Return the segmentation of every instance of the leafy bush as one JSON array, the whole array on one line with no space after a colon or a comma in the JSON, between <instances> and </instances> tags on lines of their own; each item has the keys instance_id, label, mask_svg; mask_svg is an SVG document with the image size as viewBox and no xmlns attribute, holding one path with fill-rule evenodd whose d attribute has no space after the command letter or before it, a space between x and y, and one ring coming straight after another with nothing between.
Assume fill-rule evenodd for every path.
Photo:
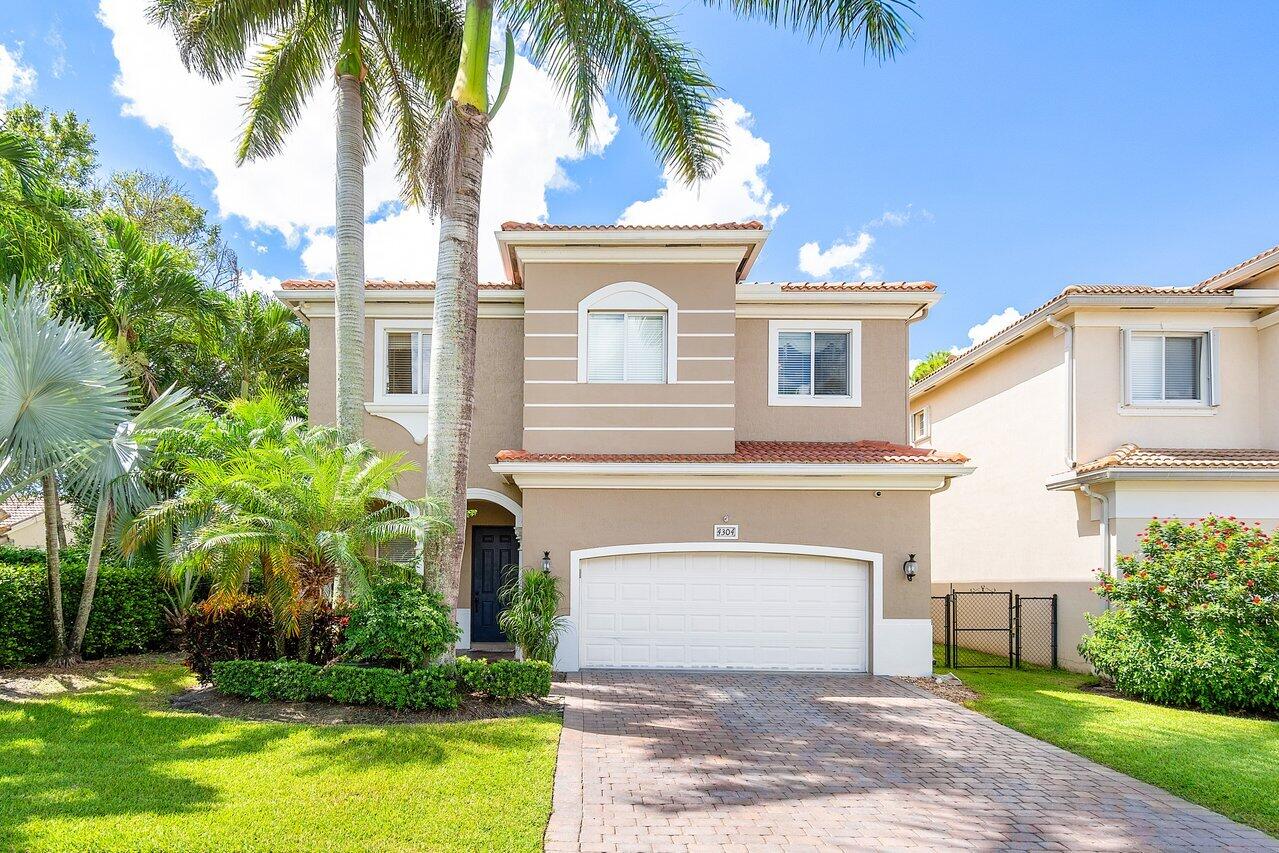
<instances>
[{"instance_id":1,"label":"leafy bush","mask_svg":"<svg viewBox=\"0 0 1279 853\"><path fill-rule=\"evenodd\" d=\"M550 689L551 667L543 662L521 661L486 661L461 658L454 664L432 665L410 672L381 668L334 664L325 667L289 660L264 661L244 660L224 660L211 663L211 679L218 690L228 695L260 701L298 701L321 699L347 704L380 706L399 710L456 709L460 690L502 700L548 695Z\"/></svg>"},{"instance_id":2,"label":"leafy bush","mask_svg":"<svg viewBox=\"0 0 1279 853\"><path fill-rule=\"evenodd\" d=\"M462 657L457 660L456 665L459 681L467 692L481 694L492 698L504 700L527 697L543 697L549 694L551 687L552 667L548 662L527 660L521 661L499 660L491 663L483 659L471 659Z\"/></svg>"},{"instance_id":3,"label":"leafy bush","mask_svg":"<svg viewBox=\"0 0 1279 853\"><path fill-rule=\"evenodd\" d=\"M1112 605L1106 612L1089 618L1094 633L1080 643L1079 652L1123 693L1162 704L1196 707L1212 711L1279 712L1279 544L1256 527L1249 527L1231 518L1207 517L1201 523L1153 520L1141 538L1141 555L1119 557L1120 579L1103 576L1096 591Z\"/></svg>"},{"instance_id":4,"label":"leafy bush","mask_svg":"<svg viewBox=\"0 0 1279 853\"><path fill-rule=\"evenodd\" d=\"M156 568L148 564L127 565L104 563L100 568L98 582L83 648L83 655L90 658L141 651L162 647L167 637L164 613L165 591ZM52 645L50 629L46 571L42 551L37 562L29 562L26 549L5 549L8 554L16 554L22 563L0 563L0 667L48 659ZM84 555L65 551L61 569L64 614L69 622L77 611L85 570Z\"/></svg>"},{"instance_id":5,"label":"leafy bush","mask_svg":"<svg viewBox=\"0 0 1279 853\"><path fill-rule=\"evenodd\" d=\"M233 660L266 661L277 657L272 630L271 614L264 597L245 595L229 599L208 600L198 605L186 617L183 624L181 646L186 655L185 664L203 681L210 680L215 662Z\"/></svg>"},{"instance_id":6,"label":"leafy bush","mask_svg":"<svg viewBox=\"0 0 1279 853\"><path fill-rule=\"evenodd\" d=\"M214 662L232 660L273 661L281 657L321 665L334 659L341 636L343 616L324 604L315 605L301 621L309 627L305 634L281 638L275 636L272 614L266 598L259 595L238 595L207 600L198 605L183 621L182 648L186 655L185 663L203 682L210 679Z\"/></svg>"},{"instance_id":7,"label":"leafy bush","mask_svg":"<svg viewBox=\"0 0 1279 853\"><path fill-rule=\"evenodd\" d=\"M359 599L350 615L340 650L346 659L406 670L416 669L436 659L455 644L460 634L451 612L437 593L424 591L417 584L394 580L375 583Z\"/></svg>"},{"instance_id":8,"label":"leafy bush","mask_svg":"<svg viewBox=\"0 0 1279 853\"><path fill-rule=\"evenodd\" d=\"M43 567L45 563L45 552L36 548L23 548L11 545L0 545L0 564L19 565L37 565Z\"/></svg>"},{"instance_id":9,"label":"leafy bush","mask_svg":"<svg viewBox=\"0 0 1279 853\"><path fill-rule=\"evenodd\" d=\"M519 647L526 659L543 661L553 665L560 634L564 629L566 618L556 615L562 600L562 594L554 576L545 571L529 570L512 577L499 593L506 607L498 616L499 625L508 638Z\"/></svg>"}]
</instances>

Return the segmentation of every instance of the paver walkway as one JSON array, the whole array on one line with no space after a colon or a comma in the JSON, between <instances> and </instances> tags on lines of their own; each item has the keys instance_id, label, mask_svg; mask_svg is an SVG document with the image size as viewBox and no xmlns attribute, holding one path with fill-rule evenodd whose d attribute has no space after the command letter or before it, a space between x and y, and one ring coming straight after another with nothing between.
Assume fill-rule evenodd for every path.
<instances>
[{"instance_id":1,"label":"paver walkway","mask_svg":"<svg viewBox=\"0 0 1279 853\"><path fill-rule=\"evenodd\" d=\"M1279 850L1276 840L1160 790L1002 726L971 711L895 680L860 676L626 672L584 672L562 685L567 701L546 850L772 850L936 848L1098 850L1202 849Z\"/></svg>"}]
</instances>

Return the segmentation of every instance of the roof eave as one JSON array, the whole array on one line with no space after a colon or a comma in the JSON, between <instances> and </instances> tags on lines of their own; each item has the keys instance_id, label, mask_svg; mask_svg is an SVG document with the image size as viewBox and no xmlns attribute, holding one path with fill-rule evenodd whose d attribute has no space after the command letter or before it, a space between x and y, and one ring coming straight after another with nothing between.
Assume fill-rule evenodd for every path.
<instances>
[{"instance_id":1,"label":"roof eave","mask_svg":"<svg viewBox=\"0 0 1279 853\"><path fill-rule=\"evenodd\" d=\"M1212 292L1233 288L1257 276L1279 267L1279 252L1272 249L1269 253L1265 253L1235 269L1224 273L1219 273L1217 277L1210 278L1196 285L1196 289Z\"/></svg>"},{"instance_id":2,"label":"roof eave","mask_svg":"<svg viewBox=\"0 0 1279 853\"><path fill-rule=\"evenodd\" d=\"M1221 466L1209 467L1108 468L1083 474L1068 472L1049 478L1044 485L1050 490L1073 490L1082 485L1102 482L1125 481L1176 481L1193 480L1270 481L1279 480L1279 469L1261 469Z\"/></svg>"}]
</instances>

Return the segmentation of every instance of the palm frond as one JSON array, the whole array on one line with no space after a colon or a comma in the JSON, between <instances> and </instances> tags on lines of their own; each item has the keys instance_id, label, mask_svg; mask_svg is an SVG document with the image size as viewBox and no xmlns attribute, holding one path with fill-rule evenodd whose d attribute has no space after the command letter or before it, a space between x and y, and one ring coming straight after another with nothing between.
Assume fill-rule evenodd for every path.
<instances>
[{"instance_id":1,"label":"palm frond","mask_svg":"<svg viewBox=\"0 0 1279 853\"><path fill-rule=\"evenodd\" d=\"M841 46L862 41L866 54L881 60L892 58L911 38L912 32L905 19L905 14L916 13L914 0L798 0L703 0L707 5L716 8L727 8L739 17L759 20L804 34L810 39L835 38Z\"/></svg>"}]
</instances>

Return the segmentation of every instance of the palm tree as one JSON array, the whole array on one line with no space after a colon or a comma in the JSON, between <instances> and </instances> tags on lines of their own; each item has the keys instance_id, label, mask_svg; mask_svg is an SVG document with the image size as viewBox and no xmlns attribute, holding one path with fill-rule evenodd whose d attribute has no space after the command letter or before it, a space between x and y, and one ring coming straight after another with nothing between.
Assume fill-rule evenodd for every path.
<instances>
[{"instance_id":1,"label":"palm tree","mask_svg":"<svg viewBox=\"0 0 1279 853\"><path fill-rule=\"evenodd\" d=\"M113 515L132 514L152 504L154 499L143 478L143 474L163 431L179 427L191 411L194 402L186 391L170 388L130 419L121 421L109 437L89 443L69 461L69 488L83 498L97 504L84 581L76 617L66 643L65 654L68 661L79 660L95 593L98 570L106 541L107 525Z\"/></svg>"},{"instance_id":2,"label":"palm tree","mask_svg":"<svg viewBox=\"0 0 1279 853\"><path fill-rule=\"evenodd\" d=\"M45 277L58 268L68 273L93 264L93 238L78 216L83 212L83 199L74 193L49 181L42 165L38 148L22 135L10 130L0 130L0 281Z\"/></svg>"},{"instance_id":3,"label":"palm tree","mask_svg":"<svg viewBox=\"0 0 1279 853\"><path fill-rule=\"evenodd\" d=\"M282 303L253 292L238 294L230 303L225 333L213 346L216 356L228 371L230 383L240 398L247 398L260 391L270 389L279 390L305 383L307 375L307 330Z\"/></svg>"},{"instance_id":4,"label":"palm tree","mask_svg":"<svg viewBox=\"0 0 1279 853\"><path fill-rule=\"evenodd\" d=\"M461 575L465 525L467 467L474 388L475 330L477 321L479 209L482 174L492 112L488 91L491 30L495 14L506 24L509 55L513 32L521 34L532 61L547 69L566 95L579 142L584 145L592 135L594 106L609 89L624 103L632 120L645 132L662 161L688 183L711 176L718 165L724 137L714 110L714 87L694 53L669 23L669 16L643 0L569 0L557 3L533 3L522 0L466 0L464 35L451 93L431 131L429 201L440 222L430 373L427 455L427 493L450 501L453 536L434 542L435 583L446 601L455 602ZM913 0L729 0L728 7L736 15L799 31L813 38L833 37L841 44L861 41L867 53L882 59L892 56L910 35L901 13L913 7ZM717 8L721 0L704 0Z\"/></svg>"},{"instance_id":5,"label":"palm tree","mask_svg":"<svg viewBox=\"0 0 1279 853\"><path fill-rule=\"evenodd\" d=\"M12 285L0 290L0 501L41 479L47 508L57 503L55 469L87 445L107 439L127 415L128 386L117 363L94 336L78 323L53 316L45 299L35 288ZM64 629L58 543L47 535L47 574L55 660L64 657Z\"/></svg>"},{"instance_id":6,"label":"palm tree","mask_svg":"<svg viewBox=\"0 0 1279 853\"><path fill-rule=\"evenodd\" d=\"M145 400L156 400L160 391L149 347L164 348L185 329L192 327L207 338L217 333L225 317L225 305L216 292L206 288L192 270L192 261L184 252L168 244L149 241L132 221L113 212L101 216L106 237L105 256L100 270L68 290L68 304L74 313L96 324L96 333L109 344L126 371L135 378Z\"/></svg>"},{"instance_id":7,"label":"palm tree","mask_svg":"<svg viewBox=\"0 0 1279 853\"><path fill-rule=\"evenodd\" d=\"M400 477L416 468L398 456L382 457L361 443L344 443L334 430L311 428L292 432L283 443L252 444L225 459L193 459L186 464L187 484L179 495L142 513L124 537L125 551L133 551L163 530L182 530L176 549L175 573L194 567L211 578L213 596L230 596L240 591L252 568L260 570L274 619L282 635L306 635L310 615L338 580L347 583L359 593L378 570L400 571L377 556L376 545L409 535L420 540L438 524L439 513L426 501L397 498L391 492Z\"/></svg>"},{"instance_id":8,"label":"palm tree","mask_svg":"<svg viewBox=\"0 0 1279 853\"><path fill-rule=\"evenodd\" d=\"M447 95L460 37L460 22L453 4L444 0L282 0L247 4L234 0L154 0L151 17L174 30L185 65L215 80L223 80L248 65L254 86L237 155L240 162L277 154L311 94L331 72L336 78L337 99L336 228L336 382L338 430L351 441L362 436L364 393L364 214L363 173L366 153L371 151L384 112L394 126L396 150L406 201L421 202L425 130L432 114ZM249 51L261 45L250 61Z\"/></svg>"}]
</instances>

